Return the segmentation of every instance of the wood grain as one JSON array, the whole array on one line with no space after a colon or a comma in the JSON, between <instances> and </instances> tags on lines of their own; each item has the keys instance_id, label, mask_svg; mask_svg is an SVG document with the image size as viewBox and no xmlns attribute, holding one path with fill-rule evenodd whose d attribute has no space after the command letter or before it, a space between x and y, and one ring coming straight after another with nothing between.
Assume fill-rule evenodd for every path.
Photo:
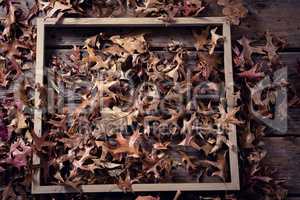
<instances>
[{"instance_id":1,"label":"wood grain","mask_svg":"<svg viewBox=\"0 0 300 200\"><path fill-rule=\"evenodd\" d=\"M300 163L300 138L294 137L280 137L276 138L273 137L264 139L265 147L268 152L265 164L269 166L278 170L278 177L287 179L287 187L290 193L298 193L299 195L300 189L300 175L299 171Z\"/></svg>"}]
</instances>

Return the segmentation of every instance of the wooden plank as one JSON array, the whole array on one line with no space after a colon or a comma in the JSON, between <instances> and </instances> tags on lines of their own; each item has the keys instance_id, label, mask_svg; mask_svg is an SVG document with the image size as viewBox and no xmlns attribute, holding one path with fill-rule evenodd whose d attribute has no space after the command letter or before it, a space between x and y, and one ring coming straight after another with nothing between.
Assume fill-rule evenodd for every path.
<instances>
[{"instance_id":1,"label":"wooden plank","mask_svg":"<svg viewBox=\"0 0 300 200\"><path fill-rule=\"evenodd\" d=\"M134 18L130 17L130 18L123 17L121 18L65 18L59 21L54 18L48 18L43 21L46 27L52 26L57 27L64 26L68 26L75 27L73 26L82 27L115 27L116 25L119 27L126 27L130 26L139 27L183 27L192 26L194 27L199 25L210 24L216 24L223 25L227 20L223 17L203 17L199 18L191 17L176 17L173 23L167 23L162 20L158 18L149 18L151 17L145 18L140 17L138 18Z\"/></svg>"},{"instance_id":2,"label":"wooden plank","mask_svg":"<svg viewBox=\"0 0 300 200\"><path fill-rule=\"evenodd\" d=\"M183 42L184 46L189 48L194 47L195 42L192 35L191 28L185 28L185 29L173 27L167 28L159 28L153 27L155 28L125 28L127 29L119 28L110 28L109 30L101 28L85 28L80 30L80 34L76 34L76 29L72 28L62 28L58 31L52 28L48 28L46 37L50 39L46 41L46 46L53 48L58 48L67 46L72 47L73 45L82 46L84 45L84 41L89 37L93 36L102 32L109 34L107 35L118 34L129 34L135 32L146 33L145 37L149 43L149 46L155 48L163 48L165 47L174 40L178 40Z\"/></svg>"},{"instance_id":3,"label":"wooden plank","mask_svg":"<svg viewBox=\"0 0 300 200\"><path fill-rule=\"evenodd\" d=\"M42 19L38 19L37 22L37 52L38 52L36 60L35 75L35 84L42 86L43 86L44 66L44 42L45 30L44 25ZM37 88L35 91L35 100L34 121L34 130L36 135L40 137L42 134L42 110L38 108L39 103L40 99L40 94ZM33 174L32 187L31 187L33 194L37 189L40 184L40 169L36 169L38 170ZM40 163L40 158L34 152L33 157L32 165L39 165Z\"/></svg>"},{"instance_id":4,"label":"wooden plank","mask_svg":"<svg viewBox=\"0 0 300 200\"><path fill-rule=\"evenodd\" d=\"M232 56L231 35L230 24L228 23L224 23L223 26L223 36L225 37L224 42L224 66L225 80L225 84L226 98L228 106L228 110L229 112L235 108L233 107L237 105L236 104L234 97L234 89L233 68ZM229 153L230 162L229 160L230 166L230 172L232 180L231 181L236 187L237 190L241 189L240 188L239 173L235 173L239 171L238 164L238 155L235 149L234 148L230 148L230 155ZM237 137L236 126L232 124L230 126L229 139L232 143L233 146L237 147Z\"/></svg>"},{"instance_id":5,"label":"wooden plank","mask_svg":"<svg viewBox=\"0 0 300 200\"><path fill-rule=\"evenodd\" d=\"M231 183L164 183L166 184L160 183L155 184L133 184L132 187L133 191L137 192L148 191L148 192L155 191L178 191L176 190L185 191L225 191L223 190L229 191L236 190L236 185ZM98 185L82 185L81 188L84 193L107 192L123 192L118 186L114 184L110 184ZM71 188L67 188L63 186L57 185L51 186L40 186L35 189L34 194L62 193L66 193L75 192L75 190Z\"/></svg>"},{"instance_id":6,"label":"wooden plank","mask_svg":"<svg viewBox=\"0 0 300 200\"><path fill-rule=\"evenodd\" d=\"M273 168L278 169L278 177L282 178L286 178L287 182L287 186L290 193L299 193L300 189L300 175L299 171L300 161L300 137L272 137L270 138L264 138L265 148L268 152L267 157L265 163L269 166Z\"/></svg>"}]
</instances>

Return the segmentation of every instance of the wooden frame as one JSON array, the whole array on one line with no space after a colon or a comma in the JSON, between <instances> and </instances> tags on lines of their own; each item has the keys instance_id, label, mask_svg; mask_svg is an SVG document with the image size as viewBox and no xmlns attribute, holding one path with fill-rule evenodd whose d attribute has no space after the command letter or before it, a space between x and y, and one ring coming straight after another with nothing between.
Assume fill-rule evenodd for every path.
<instances>
[{"instance_id":1,"label":"wooden frame","mask_svg":"<svg viewBox=\"0 0 300 200\"><path fill-rule=\"evenodd\" d=\"M171 24L166 23L156 18L67 18L57 23L55 19L47 19L37 18L37 50L36 73L35 83L38 84L43 85L44 64L44 57L45 27L58 26L83 27L128 27L132 26L139 27L184 27L189 26L194 27L206 25L221 25L223 29L224 43L224 56L225 84L226 96L229 110L232 109L235 103L234 100L232 64L231 41L230 24L225 18L219 17L208 17L206 18L176 18L176 22ZM232 148L229 151L229 161L231 180L230 182L218 183L176 183L142 184L133 184L133 191L174 191L178 190L185 191L213 191L236 190L240 190L239 179L238 157L236 148ZM60 185L40 186L40 168L34 173L32 185L32 194L60 193L75 192L73 189ZM83 192L121 192L117 185L111 184L99 184L97 185L82 185L81 188ZM36 108L34 115L34 128L35 132L38 136L42 136L42 110ZM236 128L235 125L231 125L231 132L229 132L229 140L235 147L237 146ZM33 165L40 166L40 159L35 153L33 156ZM39 93L36 89L35 101L35 105L38 105L39 99Z\"/></svg>"}]
</instances>

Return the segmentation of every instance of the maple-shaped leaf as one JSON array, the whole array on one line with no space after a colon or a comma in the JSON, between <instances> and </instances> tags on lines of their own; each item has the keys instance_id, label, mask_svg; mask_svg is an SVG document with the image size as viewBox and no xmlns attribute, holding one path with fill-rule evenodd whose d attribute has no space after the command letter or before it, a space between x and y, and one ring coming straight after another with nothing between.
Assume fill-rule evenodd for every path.
<instances>
[{"instance_id":1,"label":"maple-shaped leaf","mask_svg":"<svg viewBox=\"0 0 300 200\"><path fill-rule=\"evenodd\" d=\"M252 59L252 54L260 54L264 55L266 54L262 47L255 47L251 46L252 41L248 39L244 36L237 42L243 47L242 53L241 51L242 56L245 60L245 64L246 63L252 66L254 65L254 63Z\"/></svg>"},{"instance_id":2,"label":"maple-shaped leaf","mask_svg":"<svg viewBox=\"0 0 300 200\"><path fill-rule=\"evenodd\" d=\"M236 113L241 109L238 107L232 108L228 111L226 111L224 106L222 102L218 107L220 113L220 117L217 119L218 125L219 123L221 127L228 127L229 124L236 124L238 125L244 123L242 122L236 118Z\"/></svg>"},{"instance_id":3,"label":"maple-shaped leaf","mask_svg":"<svg viewBox=\"0 0 300 200\"><path fill-rule=\"evenodd\" d=\"M197 66L195 69L195 70L197 73L193 75L192 79L193 83L201 82L204 80L208 80L208 79L213 72L217 69L218 64L220 64L220 60L218 56L214 55L210 55L206 53L200 52L199 51L197 55L198 61Z\"/></svg>"},{"instance_id":4,"label":"maple-shaped leaf","mask_svg":"<svg viewBox=\"0 0 300 200\"><path fill-rule=\"evenodd\" d=\"M171 78L172 78L174 82L180 80L185 77L184 62L185 57L186 53L183 49L180 49L176 54L173 59L172 65L171 63L166 69L164 69L165 74Z\"/></svg>"},{"instance_id":5,"label":"maple-shaped leaf","mask_svg":"<svg viewBox=\"0 0 300 200\"><path fill-rule=\"evenodd\" d=\"M105 60L102 55L96 55L96 52L95 54L94 49L88 46L86 46L86 47L88 54L87 56L82 59L82 61L88 65L90 65L90 63L94 63L96 64L92 65L91 70L109 69L110 68L109 63L110 60L109 59Z\"/></svg>"},{"instance_id":6,"label":"maple-shaped leaf","mask_svg":"<svg viewBox=\"0 0 300 200\"><path fill-rule=\"evenodd\" d=\"M79 187L81 183L80 181L80 177L78 175L76 180L76 178L72 180L70 180L69 176L65 181L58 170L53 177L58 180L59 184L65 186L65 187L69 187L76 191L80 193L82 193L82 189Z\"/></svg>"},{"instance_id":7,"label":"maple-shaped leaf","mask_svg":"<svg viewBox=\"0 0 300 200\"><path fill-rule=\"evenodd\" d=\"M191 170L195 170L197 167L197 165L193 163L192 158L190 156L183 152L179 152L181 156L182 163L186 166L186 170L188 171Z\"/></svg>"},{"instance_id":8,"label":"maple-shaped leaf","mask_svg":"<svg viewBox=\"0 0 300 200\"><path fill-rule=\"evenodd\" d=\"M101 112L101 119L100 124L101 122L101 126L106 132L106 134L111 135L112 135L114 130L113 131L114 126L116 129L126 129L127 126L132 124L135 120L137 116L138 112L137 110L127 111L122 111L121 108L115 106L112 109L108 108L104 108Z\"/></svg>"},{"instance_id":9,"label":"maple-shaped leaf","mask_svg":"<svg viewBox=\"0 0 300 200\"><path fill-rule=\"evenodd\" d=\"M279 45L275 45L273 40L274 40L278 39L272 35L268 30L265 35L266 40L266 44L263 48L266 53L269 60L272 64L277 64L279 59L279 54L277 52L279 49L285 45L285 42L280 40Z\"/></svg>"},{"instance_id":10,"label":"maple-shaped leaf","mask_svg":"<svg viewBox=\"0 0 300 200\"><path fill-rule=\"evenodd\" d=\"M119 45L122 47L127 51L132 54L137 53L143 53L147 51L147 44L144 37L144 34L139 34L141 35L125 36L122 37L117 35L115 36L113 36L109 39L114 43Z\"/></svg>"},{"instance_id":11,"label":"maple-shaped leaf","mask_svg":"<svg viewBox=\"0 0 300 200\"><path fill-rule=\"evenodd\" d=\"M206 29L201 31L201 34L199 34L195 31L191 32L193 33L194 40L197 42L194 45L197 51L198 50L206 50L206 45L208 44L209 28L208 26Z\"/></svg>"},{"instance_id":12,"label":"maple-shaped leaf","mask_svg":"<svg viewBox=\"0 0 300 200\"><path fill-rule=\"evenodd\" d=\"M223 144L226 144L228 147L233 148L233 146L223 133L224 132L218 132L216 137L216 141L213 147L210 151L209 154L212 154L216 152L222 148Z\"/></svg>"},{"instance_id":13,"label":"maple-shaped leaf","mask_svg":"<svg viewBox=\"0 0 300 200\"><path fill-rule=\"evenodd\" d=\"M238 76L249 80L256 80L260 78L263 78L265 76L264 72L257 72L257 71L260 66L259 64L255 64L252 68L246 71L239 73L238 72Z\"/></svg>"},{"instance_id":14,"label":"maple-shaped leaf","mask_svg":"<svg viewBox=\"0 0 300 200\"><path fill-rule=\"evenodd\" d=\"M77 171L79 169L87 171L90 171L90 168L89 167L84 165L84 162L88 159L94 158L95 157L90 154L91 150L95 147L91 146L92 147L86 147L83 154L80 158L79 160L75 159L73 160L72 165L73 167L72 171Z\"/></svg>"},{"instance_id":15,"label":"maple-shaped leaf","mask_svg":"<svg viewBox=\"0 0 300 200\"><path fill-rule=\"evenodd\" d=\"M44 150L46 149L43 148L48 147L50 149L54 147L56 143L48 141L45 139L49 136L46 134L45 133L42 137L38 137L33 130L32 132L31 130L31 134L33 141L33 148L36 152L41 153L50 153Z\"/></svg>"},{"instance_id":16,"label":"maple-shaped leaf","mask_svg":"<svg viewBox=\"0 0 300 200\"><path fill-rule=\"evenodd\" d=\"M137 143L138 139L139 140L141 133L137 130L135 130L133 134L129 137L129 139L124 138L122 134L120 133L117 134L116 143L117 141L117 147L111 150L111 152L115 154L126 153L131 157L138 158L140 157L139 145Z\"/></svg>"},{"instance_id":17,"label":"maple-shaped leaf","mask_svg":"<svg viewBox=\"0 0 300 200\"><path fill-rule=\"evenodd\" d=\"M270 99L266 98L263 100L260 86L261 85L257 84L253 87L251 87L247 82L246 85L247 87L250 91L252 104L253 102L255 105L260 107L260 110L266 110L261 108L265 108L269 106L268 105L270 101Z\"/></svg>"},{"instance_id":18,"label":"maple-shaped leaf","mask_svg":"<svg viewBox=\"0 0 300 200\"><path fill-rule=\"evenodd\" d=\"M202 160L199 162L203 165L209 165L214 167L218 170L214 172L213 171L212 176L216 176L220 177L223 181L226 179L227 175L227 167L226 156L228 151L224 151L226 152L221 152L217 153L217 159L216 161L206 160Z\"/></svg>"},{"instance_id":19,"label":"maple-shaped leaf","mask_svg":"<svg viewBox=\"0 0 300 200\"><path fill-rule=\"evenodd\" d=\"M53 120L55 119L51 119L47 122L57 128L64 130L67 130L67 115L65 114L57 114L54 116L58 119Z\"/></svg>"},{"instance_id":20,"label":"maple-shaped leaf","mask_svg":"<svg viewBox=\"0 0 300 200\"><path fill-rule=\"evenodd\" d=\"M28 50L29 52L33 52L32 51L30 46L28 46L20 41L16 40L15 40L12 42L0 43L0 53L3 53L8 60L9 62L6 64L12 68L10 69L16 71L16 75L14 76L18 77L21 73L22 75L22 69L21 65L22 61L21 58L25 59L22 50Z\"/></svg>"},{"instance_id":21,"label":"maple-shaped leaf","mask_svg":"<svg viewBox=\"0 0 300 200\"><path fill-rule=\"evenodd\" d=\"M229 19L231 23L235 25L239 25L240 23L240 19L246 17L248 12L247 8L243 5L243 1L239 0L219 0L217 1L218 5L224 6L222 13Z\"/></svg>"},{"instance_id":22,"label":"maple-shaped leaf","mask_svg":"<svg viewBox=\"0 0 300 200\"><path fill-rule=\"evenodd\" d=\"M219 35L216 33L218 27L215 28L210 31L211 37L209 44L210 44L209 53L211 56L214 52L215 47L216 49L217 43L218 41L225 38L223 37L225 36Z\"/></svg>"},{"instance_id":23,"label":"maple-shaped leaf","mask_svg":"<svg viewBox=\"0 0 300 200\"><path fill-rule=\"evenodd\" d=\"M156 179L159 179L161 176L161 171L165 171L166 173L170 173L172 166L172 160L169 158L163 155L158 155L157 158L151 159L150 160L151 162L145 166L144 172L145 170L147 174L153 174Z\"/></svg>"},{"instance_id":24,"label":"maple-shaped leaf","mask_svg":"<svg viewBox=\"0 0 300 200\"><path fill-rule=\"evenodd\" d=\"M76 12L73 7L71 3L70 2L66 3L63 3L59 1L55 1L53 2L49 2L49 4L45 4L44 8L43 8L46 12L46 14L45 19L50 18L56 18L56 22L58 22L65 14L69 14L74 13L72 14L77 14L80 12Z\"/></svg>"}]
</instances>

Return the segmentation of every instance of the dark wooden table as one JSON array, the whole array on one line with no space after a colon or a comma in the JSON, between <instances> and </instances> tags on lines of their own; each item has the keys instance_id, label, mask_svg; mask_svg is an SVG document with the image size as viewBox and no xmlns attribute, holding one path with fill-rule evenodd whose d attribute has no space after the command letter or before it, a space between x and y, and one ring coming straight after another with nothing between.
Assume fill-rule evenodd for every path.
<instances>
[{"instance_id":1,"label":"dark wooden table","mask_svg":"<svg viewBox=\"0 0 300 200\"><path fill-rule=\"evenodd\" d=\"M299 67L297 71L297 59L300 59L300 1L296 0L247 0L250 13L250 15L238 29L236 32L233 29L234 39L238 39L241 33L251 36L257 36L263 32L269 30L277 35L286 37L289 45L280 54L284 63L288 68L288 76L289 82L293 84L297 90L297 94L300 94L300 81ZM266 136L264 140L266 148L268 152L266 164L278 169L280 177L287 179L287 185L289 192L289 199L300 199L300 172L299 174L300 165L300 108L290 108L288 111L288 131L284 134L273 133Z\"/></svg>"},{"instance_id":2,"label":"dark wooden table","mask_svg":"<svg viewBox=\"0 0 300 200\"><path fill-rule=\"evenodd\" d=\"M243 34L250 38L262 38L264 34L268 30L275 35L286 38L288 42L288 46L280 54L282 61L288 68L288 76L289 82L293 84L300 96L300 75L297 69L297 59L300 59L300 0L246 0L247 7L249 10L249 16L245 19L240 26L232 26L232 37L233 41L240 39ZM287 180L287 185L289 192L289 196L300 198L300 117L300 108L290 108L288 111L288 123L289 127L287 133L282 134L275 132L268 134L264 139L265 147L268 152L265 164L278 169L279 176ZM74 44L78 45L82 45L82 41L88 36L98 33L100 30L87 30L77 35L75 30L70 29L58 34L55 31L51 40L45 43L53 49L59 49L58 52L62 54ZM164 47L173 39L180 38L185 38L185 45L193 47L194 42L191 38L187 37L185 32L172 33L172 38L170 38L168 32L163 31L156 33L160 36L150 41L150 45L157 48ZM221 11L219 7L212 3L208 16L220 16Z\"/></svg>"},{"instance_id":3,"label":"dark wooden table","mask_svg":"<svg viewBox=\"0 0 300 200\"><path fill-rule=\"evenodd\" d=\"M280 52L283 63L287 65L288 69L288 76L289 82L295 86L298 94L300 94L300 75L297 69L297 59L300 59L300 0L245 0L246 3L249 10L249 16L244 20L240 26L236 27L232 27L232 35L233 40L238 40L243 34L251 38L261 38L266 31L268 30L277 35L285 37L288 42L287 48ZM288 123L289 127L287 133L281 134L274 132L267 135L264 139L265 147L268 152L265 164L278 169L279 175L281 177L287 179L287 185L289 192L289 199L294 200L300 200L300 108L289 108L288 113L289 118ZM220 8L211 5L209 16L220 16ZM128 195L122 196L122 197L112 194L114 195L105 195L105 199L130 199ZM67 35L59 34L63 37L59 39L59 45L66 45L64 39ZM96 198L100 200L104 198Z\"/></svg>"}]
</instances>

